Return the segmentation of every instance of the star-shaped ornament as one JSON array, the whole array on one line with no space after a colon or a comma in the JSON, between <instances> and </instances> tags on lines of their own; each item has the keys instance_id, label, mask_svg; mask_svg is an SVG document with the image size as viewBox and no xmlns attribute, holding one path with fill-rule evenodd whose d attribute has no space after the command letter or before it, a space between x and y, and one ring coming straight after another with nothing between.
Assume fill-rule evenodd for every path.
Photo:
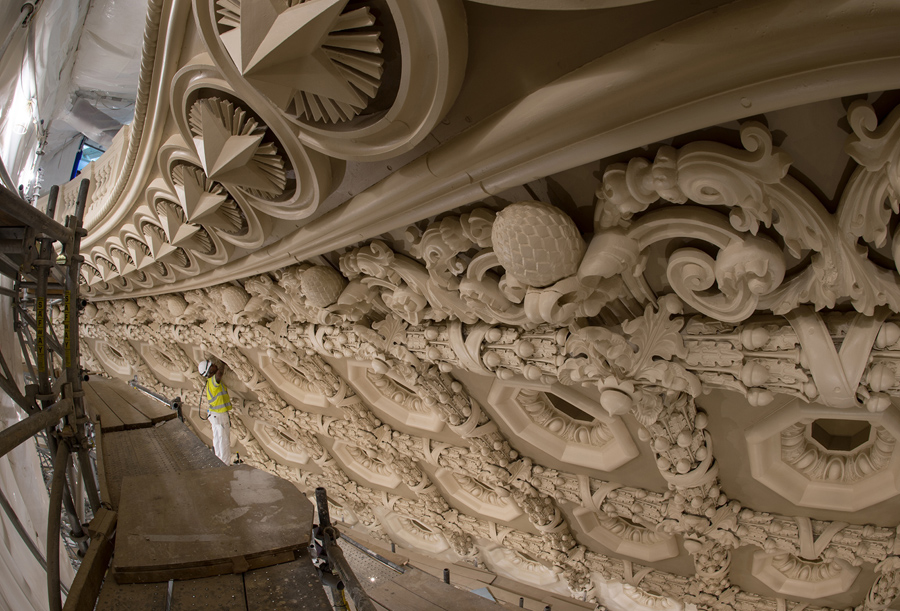
<instances>
[{"instance_id":1,"label":"star-shaped ornament","mask_svg":"<svg viewBox=\"0 0 900 611\"><path fill-rule=\"evenodd\" d=\"M198 225L188 223L184 222L174 210L170 210L168 214L160 214L159 219L162 224L168 238L168 242L173 246L182 246L189 242L194 235L199 229Z\"/></svg>"},{"instance_id":2,"label":"star-shaped ornament","mask_svg":"<svg viewBox=\"0 0 900 611\"><path fill-rule=\"evenodd\" d=\"M190 222L197 222L201 219L212 215L224 204L228 197L226 193L209 192L206 188L205 182L199 172L184 170L182 174L182 184L175 184L176 194L183 209L186 219Z\"/></svg>"},{"instance_id":3,"label":"star-shaped ornament","mask_svg":"<svg viewBox=\"0 0 900 611\"><path fill-rule=\"evenodd\" d=\"M98 270L92 265L81 265L81 272L87 285L90 286L96 285L104 281L103 280Z\"/></svg>"},{"instance_id":4,"label":"star-shaped ornament","mask_svg":"<svg viewBox=\"0 0 900 611\"><path fill-rule=\"evenodd\" d=\"M145 231L144 236L151 253L153 262L166 262L177 249L177 248L167 241L165 230L152 224L149 231Z\"/></svg>"},{"instance_id":5,"label":"star-shaped ornament","mask_svg":"<svg viewBox=\"0 0 900 611\"><path fill-rule=\"evenodd\" d=\"M134 262L137 270L142 270L155 262L147 245L135 239L129 239L126 243L126 247Z\"/></svg>"},{"instance_id":6,"label":"star-shaped ornament","mask_svg":"<svg viewBox=\"0 0 900 611\"><path fill-rule=\"evenodd\" d=\"M283 0L264 0L253 3L252 10L242 10L240 27L225 33L221 39L243 75L274 102L285 110L302 91L352 105L363 106L366 100L351 85L339 67L325 53L322 46L347 4L347 0L319 0L288 7Z\"/></svg>"},{"instance_id":7,"label":"star-shaped ornament","mask_svg":"<svg viewBox=\"0 0 900 611\"><path fill-rule=\"evenodd\" d=\"M127 252L118 248L112 248L110 251L110 256L120 271L120 275L125 276L136 270L136 267L133 260Z\"/></svg>"},{"instance_id":8,"label":"star-shaped ornament","mask_svg":"<svg viewBox=\"0 0 900 611\"><path fill-rule=\"evenodd\" d=\"M202 137L195 137L194 142L205 172L208 178L219 182L266 192L273 192L277 191L269 177L254 159L263 141L264 133L252 135L234 135L221 118L215 114L210 106L202 106L201 113ZM193 220L197 217L189 214L188 219Z\"/></svg>"}]
</instances>

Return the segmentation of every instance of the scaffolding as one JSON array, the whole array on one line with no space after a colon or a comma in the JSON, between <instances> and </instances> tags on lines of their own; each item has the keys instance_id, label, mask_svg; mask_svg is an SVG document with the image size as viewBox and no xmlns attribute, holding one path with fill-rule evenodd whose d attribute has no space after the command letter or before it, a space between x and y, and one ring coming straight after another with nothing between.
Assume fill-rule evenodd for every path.
<instances>
[{"instance_id":1,"label":"scaffolding","mask_svg":"<svg viewBox=\"0 0 900 611\"><path fill-rule=\"evenodd\" d=\"M66 217L64 226L53 219L59 191L55 185L50 191L47 215L37 210L12 191L0 186L0 275L12 279L13 288L0 288L0 293L11 298L18 346L3 345L0 351L0 388L26 413L26 418L0 432L0 457L34 436L43 432L46 452L52 460L46 551L38 548L0 489L0 504L23 541L46 572L50 611L62 611L62 594L59 569L61 519L65 511L68 538L82 555L86 552L88 538L82 526L84 500L80 491L85 492L91 513L100 509L100 498L90 454L91 442L85 414L79 353L80 265L83 260L80 250L81 239L86 233L82 227L89 182L82 180L74 213ZM48 297L62 298L63 338L59 338L48 319ZM29 381L15 379L10 366L14 359L24 361Z\"/></svg>"}]
</instances>

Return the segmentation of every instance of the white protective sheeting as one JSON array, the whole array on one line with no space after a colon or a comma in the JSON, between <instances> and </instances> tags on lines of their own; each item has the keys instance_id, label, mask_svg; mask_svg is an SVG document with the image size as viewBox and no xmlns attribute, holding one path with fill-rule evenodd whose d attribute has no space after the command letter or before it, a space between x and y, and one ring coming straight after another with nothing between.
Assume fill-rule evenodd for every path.
<instances>
[{"instance_id":1,"label":"white protective sheeting","mask_svg":"<svg viewBox=\"0 0 900 611\"><path fill-rule=\"evenodd\" d=\"M33 441L29 440L0 459L0 487L20 520L39 548L46 550L46 532L49 501ZM0 509L0 609L23 611L48 609L46 574L23 542L4 512ZM12 327L12 309L9 297L1 296L0 301L0 340L5 348L19 345ZM5 393L0 392L0 428L5 428L20 420L23 414ZM74 572L65 550L65 546L60 543L60 564L61 582L68 587L74 578ZM16 379L22 379L22 364L17 360L6 358ZM4 277L1 284L9 288L12 284Z\"/></svg>"},{"instance_id":2,"label":"white protective sheeting","mask_svg":"<svg viewBox=\"0 0 900 611\"><path fill-rule=\"evenodd\" d=\"M83 134L103 147L110 147L113 138L123 124L130 123L133 117L135 96L140 72L140 62L147 5L145 0L94 0L85 21L72 72L66 103L54 125L54 139L68 132Z\"/></svg>"},{"instance_id":3,"label":"white protective sheeting","mask_svg":"<svg viewBox=\"0 0 900 611\"><path fill-rule=\"evenodd\" d=\"M43 189L68 180L74 158L72 143L84 135L102 145L108 145L121 126L131 122L140 69L140 61L147 8L146 0L41 0L29 29L18 32L4 57L0 61L0 154L10 173L19 182L26 182L33 172L39 136L37 130L28 120L29 113L39 120L43 119L48 132L42 165L48 165ZM0 15L17 16L22 0L0 0ZM9 26L0 25L0 36L5 36Z\"/></svg>"},{"instance_id":4,"label":"white protective sheeting","mask_svg":"<svg viewBox=\"0 0 900 611\"><path fill-rule=\"evenodd\" d=\"M81 37L72 74L73 90L104 93L113 96L133 100L137 89L147 5L146 0L95 0L91 4ZM101 105L100 110L116 110L113 104Z\"/></svg>"},{"instance_id":5,"label":"white protective sheeting","mask_svg":"<svg viewBox=\"0 0 900 611\"><path fill-rule=\"evenodd\" d=\"M89 2L85 0L41 0L28 28L19 30L0 62L0 155L14 180L25 183L34 172L35 152L38 145L39 133L31 118L45 121L45 128L64 102L79 37ZM6 0L7 4L22 5L18 0Z\"/></svg>"},{"instance_id":6,"label":"white protective sheeting","mask_svg":"<svg viewBox=\"0 0 900 611\"><path fill-rule=\"evenodd\" d=\"M68 135L80 133L104 147L110 146L113 138L123 124L130 123L133 117L135 96L138 84L143 37L147 8L146 0L94 0L85 20L63 106L58 112L52 129L54 142L48 143L52 155L55 142Z\"/></svg>"}]
</instances>

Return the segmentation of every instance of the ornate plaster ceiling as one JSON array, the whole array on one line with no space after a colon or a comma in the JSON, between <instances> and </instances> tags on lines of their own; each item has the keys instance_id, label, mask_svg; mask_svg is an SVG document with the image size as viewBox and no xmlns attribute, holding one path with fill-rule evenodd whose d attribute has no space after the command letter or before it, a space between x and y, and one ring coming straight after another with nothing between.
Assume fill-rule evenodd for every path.
<instances>
[{"instance_id":1,"label":"ornate plaster ceiling","mask_svg":"<svg viewBox=\"0 0 900 611\"><path fill-rule=\"evenodd\" d=\"M446 560L478 561L493 571L594 608L755 610L886 609L900 591L897 442L900 431L900 280L894 236L900 171L899 16L895 3L734 2L704 13L705 5L595 3L590 11L532 11L529 1L503 8L451 1L270 3L250 20L234 1L151 4L164 61L146 68L146 114L95 167L83 289L92 299L82 318L86 368L142 383L197 405L196 361L213 354L229 367L226 382L240 401L231 428L244 459L306 488L325 485L345 523L372 536ZM573 39L573 50L522 44L521 36L544 30L549 40ZM194 409L188 417L201 435L209 435ZM559 56L556 75L546 64L548 53ZM595 42L598 27L612 37Z\"/></svg>"}]
</instances>

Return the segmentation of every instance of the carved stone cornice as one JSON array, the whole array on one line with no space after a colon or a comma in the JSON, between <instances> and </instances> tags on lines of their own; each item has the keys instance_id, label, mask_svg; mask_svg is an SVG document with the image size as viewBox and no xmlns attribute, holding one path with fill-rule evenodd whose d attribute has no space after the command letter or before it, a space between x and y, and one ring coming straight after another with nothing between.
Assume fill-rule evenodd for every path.
<instances>
[{"instance_id":1,"label":"carved stone cornice","mask_svg":"<svg viewBox=\"0 0 900 611\"><path fill-rule=\"evenodd\" d=\"M409 228L405 241L380 234L515 185L610 153L606 132L618 126L618 147L635 139L659 102L686 128L708 126L690 112L717 110L716 121L752 113L713 99L744 86L754 114L764 110L773 77L801 84L812 69L831 75L853 94L864 80L854 72L871 61L896 62L896 6L789 1L778 20L756 5L736 3L671 28L663 41L650 36L621 54L652 54L660 96L598 114L599 86L622 60L605 56L511 107L297 231L292 229L318 211L342 165L327 158L380 159L412 148L445 112L460 72L458 2L392 3L393 9L447 30L400 33L436 50L446 84L426 106L400 109L422 121L391 121L402 133L357 134L381 81L358 92L349 78L314 93L304 81L254 89L259 61L289 72L278 52L328 71L337 60L323 42L342 21L375 26L373 12L342 13L343 3L304 4L215 20L212 0L194 0L201 37L209 52L181 67L170 89L176 131L155 156L161 175L146 187L146 203L102 221L100 235L130 213L134 216L93 247L82 278L90 295L117 298L85 308L86 361L170 394L181 392L160 382L178 372L195 399L202 385L187 346L222 359L233 373L238 416L235 431L252 463L310 487L327 482L337 501L376 534L469 558L496 550L537 570L557 571L572 592L586 595L615 579L626 598L652 608L665 608L668 596L714 610L786 609L785 602L742 591L730 581L732 552L742 546L756 546L760 579L780 594L805 597L817 583L830 593L846 593L863 563L875 563L878 577L861 609L884 609L898 593L897 532L890 528L770 514L750 509L724 493L701 393L715 388L737 392L758 408L783 395L808 405L797 419L789 407L746 432L753 476L800 506L851 511L894 496L881 479L893 470L898 417L891 397L900 397L899 241L884 255L900 186L900 108L877 124L873 108L860 100L849 106L847 151L856 163L833 214L792 172L791 161L762 124L748 122L739 129L743 149L708 141L657 147L653 161L639 157L606 168L598 188L594 235L582 236L570 216L544 201L492 201ZM515 389L528 421L566 443L597 447L631 437L620 419L629 417L668 488L661 494L546 465L522 452L530 441L470 394L454 370L487 376ZM753 63L738 83L729 71L716 72L703 99L678 99L683 88L667 88L677 58L691 60L701 28L749 22L776 29L806 60L789 57L764 74ZM817 446L807 431L813 418L868 422L874 431L866 447L844 450ZM843 487L833 498L794 499L755 458L761 450L807 483ZM592 422L562 414L546 396L558 385L588 389L597 402ZM593 543L648 563L678 555L677 539L692 557L696 574L685 579L595 552ZM426 428L367 404L371 390L404 411L431 415ZM741 28L722 54L776 52ZM96 201L109 197L117 159L97 171ZM483 511L452 510L453 489L484 499ZM338 373L337 359L362 362L367 388ZM633 457L623 450L620 464L577 463L544 453L575 468L615 469ZM827 44L790 36L816 26L832 34ZM858 29L852 36L828 21L839 7ZM289 445L310 471L279 463L276 456ZM512 528L490 510L508 506L527 528ZM288 393L291 385L320 399L313 410ZM283 239L237 262L231 257L266 244L273 229ZM820 99L813 88L795 87L794 102ZM295 261L343 246L348 249L310 264ZM318 116L305 95L329 99ZM235 282L210 286L212 269ZM261 40L234 34L260 25ZM614 103L617 90L605 87L602 107ZM450 471L455 489L434 474Z\"/></svg>"}]
</instances>

